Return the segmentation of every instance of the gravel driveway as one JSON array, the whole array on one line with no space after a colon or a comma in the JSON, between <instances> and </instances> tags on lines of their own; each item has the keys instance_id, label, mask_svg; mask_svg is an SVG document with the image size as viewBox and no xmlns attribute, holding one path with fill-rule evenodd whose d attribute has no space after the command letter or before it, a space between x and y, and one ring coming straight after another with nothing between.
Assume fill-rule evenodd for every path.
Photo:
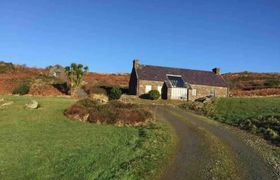
<instances>
[{"instance_id":1,"label":"gravel driveway","mask_svg":"<svg viewBox=\"0 0 280 180\"><path fill-rule=\"evenodd\" d=\"M246 136L240 136L239 133L244 133L243 131L232 128L220 123L192 113L184 111L178 108L166 107L156 107L156 114L158 119L162 119L167 121L175 128L178 138L177 152L174 156L173 160L163 175L162 179L170 180L189 179L242 179L246 180L253 179L263 179L267 180L280 179L278 172L268 163L264 159L263 155L246 143Z\"/></svg>"}]
</instances>

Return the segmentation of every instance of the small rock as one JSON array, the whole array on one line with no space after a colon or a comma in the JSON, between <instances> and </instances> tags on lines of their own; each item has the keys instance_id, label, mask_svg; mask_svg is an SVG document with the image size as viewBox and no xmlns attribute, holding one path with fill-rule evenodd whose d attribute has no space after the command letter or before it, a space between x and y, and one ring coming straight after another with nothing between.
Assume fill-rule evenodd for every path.
<instances>
[{"instance_id":1,"label":"small rock","mask_svg":"<svg viewBox=\"0 0 280 180\"><path fill-rule=\"evenodd\" d=\"M33 100L27 104L25 104L25 107L31 109L37 109L39 107L39 103L37 101Z\"/></svg>"},{"instance_id":2,"label":"small rock","mask_svg":"<svg viewBox=\"0 0 280 180\"><path fill-rule=\"evenodd\" d=\"M91 94L91 96L90 96L92 100L96 101L101 104L106 104L109 100L108 96L107 96L104 94Z\"/></svg>"},{"instance_id":3,"label":"small rock","mask_svg":"<svg viewBox=\"0 0 280 180\"><path fill-rule=\"evenodd\" d=\"M3 102L4 100L4 98L2 98L1 97L0 102Z\"/></svg>"},{"instance_id":4,"label":"small rock","mask_svg":"<svg viewBox=\"0 0 280 180\"><path fill-rule=\"evenodd\" d=\"M0 107L8 106L13 104L15 102L12 101L8 101L10 102L7 102L1 105Z\"/></svg>"},{"instance_id":5,"label":"small rock","mask_svg":"<svg viewBox=\"0 0 280 180\"><path fill-rule=\"evenodd\" d=\"M82 121L85 122L88 120L89 116L89 114L85 114L87 115L83 116Z\"/></svg>"}]
</instances>

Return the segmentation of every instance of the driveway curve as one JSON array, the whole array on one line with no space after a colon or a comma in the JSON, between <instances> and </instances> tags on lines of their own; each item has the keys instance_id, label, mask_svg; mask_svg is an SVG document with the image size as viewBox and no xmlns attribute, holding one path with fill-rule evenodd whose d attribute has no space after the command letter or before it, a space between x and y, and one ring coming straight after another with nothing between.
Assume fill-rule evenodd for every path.
<instances>
[{"instance_id":1,"label":"driveway curve","mask_svg":"<svg viewBox=\"0 0 280 180\"><path fill-rule=\"evenodd\" d=\"M252 179L256 180L261 179L267 180L280 179L279 175L267 164L259 153L245 143L244 139L236 135L236 132L230 130L230 128L225 128L225 125L192 113L184 111L178 108L168 107L157 107L156 112L157 118L168 121L175 129L178 137L178 141L177 151L172 161L166 170L161 179L165 180L196 179L232 179L236 180L241 179L248 180Z\"/></svg>"}]
</instances>

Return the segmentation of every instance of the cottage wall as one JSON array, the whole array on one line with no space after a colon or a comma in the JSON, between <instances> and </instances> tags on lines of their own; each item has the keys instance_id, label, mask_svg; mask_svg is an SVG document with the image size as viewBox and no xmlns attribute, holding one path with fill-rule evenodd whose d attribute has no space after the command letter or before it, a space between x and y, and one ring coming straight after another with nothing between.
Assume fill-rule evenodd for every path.
<instances>
[{"instance_id":1,"label":"cottage wall","mask_svg":"<svg viewBox=\"0 0 280 180\"><path fill-rule=\"evenodd\" d=\"M215 96L218 97L227 97L228 95L228 91L227 87L208 86L206 85L191 85L192 89L193 90L189 90L188 95L188 99L191 101L193 101L198 98L208 96L214 93ZM139 80L138 83L138 91L137 95L139 96L143 94L145 94L146 86L146 85L150 85L152 86L152 90L158 90L158 86L163 86L164 82L160 81L153 81L143 80ZM167 93L167 99L171 99L171 92L170 88L168 88ZM196 91L196 96L195 94L194 96L192 91Z\"/></svg>"},{"instance_id":2,"label":"cottage wall","mask_svg":"<svg viewBox=\"0 0 280 180\"><path fill-rule=\"evenodd\" d=\"M160 81L154 81L142 80L138 80L138 91L137 95L141 95L147 93L145 92L146 88L146 85L150 85L152 86L152 90L158 90L158 86L163 86L164 82Z\"/></svg>"},{"instance_id":3,"label":"cottage wall","mask_svg":"<svg viewBox=\"0 0 280 180\"><path fill-rule=\"evenodd\" d=\"M228 88L226 87L208 86L204 85L191 85L192 89L193 90L189 90L188 95L190 101L193 101L198 98L208 96L212 94L213 95L215 95L215 97L227 97L228 95ZM193 91L196 91L196 95L193 95Z\"/></svg>"},{"instance_id":4,"label":"cottage wall","mask_svg":"<svg viewBox=\"0 0 280 180\"><path fill-rule=\"evenodd\" d=\"M137 91L138 87L137 88L138 83L137 76L135 69L136 68L133 68L130 76L129 85L129 91L130 95L138 95Z\"/></svg>"}]
</instances>

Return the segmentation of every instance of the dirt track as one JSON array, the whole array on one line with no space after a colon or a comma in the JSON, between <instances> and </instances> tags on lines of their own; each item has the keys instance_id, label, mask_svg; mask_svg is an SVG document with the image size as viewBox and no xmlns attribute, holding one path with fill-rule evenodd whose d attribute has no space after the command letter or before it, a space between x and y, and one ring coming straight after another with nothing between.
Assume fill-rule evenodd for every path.
<instances>
[{"instance_id":1,"label":"dirt track","mask_svg":"<svg viewBox=\"0 0 280 180\"><path fill-rule=\"evenodd\" d=\"M236 132L232 131L221 124L211 120L177 108L158 107L156 111L159 119L167 120L176 130L179 141L176 154L173 160L162 177L162 179L170 180L173 179L244 179L266 179L264 180L280 179L270 166L263 160L261 155L245 143L243 139L236 135Z\"/></svg>"}]
</instances>

